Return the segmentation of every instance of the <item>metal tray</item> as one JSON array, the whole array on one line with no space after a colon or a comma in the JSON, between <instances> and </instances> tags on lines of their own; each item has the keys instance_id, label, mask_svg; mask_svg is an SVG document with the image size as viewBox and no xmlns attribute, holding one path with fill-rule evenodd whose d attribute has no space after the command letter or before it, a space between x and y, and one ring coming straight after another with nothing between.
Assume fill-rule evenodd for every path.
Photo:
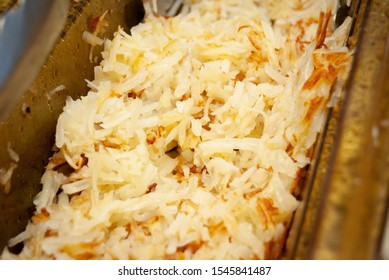
<instances>
[{"instance_id":1,"label":"metal tray","mask_svg":"<svg viewBox=\"0 0 389 280\"><path fill-rule=\"evenodd\" d=\"M355 48L355 57L348 83L341 102L329 112L326 126L314 151L314 160L309 168L302 187L301 203L292 223L282 258L287 259L370 259L389 258L389 253L383 251L385 218L388 206L389 171L386 167L389 162L389 52L388 34L389 26L389 1L373 0L353 1L355 24L348 43ZM120 25L127 29L138 22L143 15L141 9L135 5L135 1L113 0L104 1L83 0L72 1L67 23L59 39L34 83L8 117L0 125L0 167L8 167L11 161L7 148L8 144L21 156L12 178L12 187L9 195L0 191L0 248L4 247L8 239L23 230L33 211L32 200L41 187L40 180L54 143L56 121L65 103L66 96L78 97L87 92L85 79L92 79L94 64L89 62L89 46L81 40L81 33L88 28L91 18L98 16L108 10L107 19L109 26L104 35L109 37ZM64 85L65 89L48 98L48 94L59 85ZM94 54L98 55L101 49L95 47Z\"/></svg>"},{"instance_id":2,"label":"metal tray","mask_svg":"<svg viewBox=\"0 0 389 280\"><path fill-rule=\"evenodd\" d=\"M389 239L389 230L384 231L389 201L389 129L389 1L367 1L358 1L354 16L355 24L349 39L350 46L355 49L355 55L349 79L341 102L329 113L326 127L316 148L315 160L309 169L302 195L302 203L296 213L287 242L285 258L302 259L378 259L389 258L389 253L386 239Z\"/></svg>"}]
</instances>

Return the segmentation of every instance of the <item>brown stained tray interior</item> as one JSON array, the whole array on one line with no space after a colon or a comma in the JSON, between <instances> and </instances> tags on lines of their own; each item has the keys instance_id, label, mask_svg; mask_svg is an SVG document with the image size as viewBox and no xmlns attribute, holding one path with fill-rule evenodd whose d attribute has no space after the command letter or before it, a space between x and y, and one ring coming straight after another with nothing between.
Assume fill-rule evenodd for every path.
<instances>
[{"instance_id":1,"label":"brown stained tray interior","mask_svg":"<svg viewBox=\"0 0 389 280\"><path fill-rule=\"evenodd\" d=\"M11 113L4 121L0 122L0 167L8 168L11 161L7 148L7 144L20 155L20 160L12 176L11 189L9 195L0 190L0 248L4 248L8 240L24 229L34 210L32 201L34 197L41 189L40 180L49 158L52 154L57 119L65 103L66 97L70 96L74 99L86 94L88 90L85 79L93 79L93 69L96 64L89 61L90 46L82 40L82 33L87 30L92 19L101 15L108 10L106 18L110 24L103 35L109 38L116 31L119 24L129 33L129 27L138 23L144 15L135 1L93 1L86 0L82 1L69 1L70 5L67 22L61 35L36 80ZM66 88L48 98L50 91L62 84ZM98 56L102 49L97 46L94 50L94 56Z\"/></svg>"}]
</instances>

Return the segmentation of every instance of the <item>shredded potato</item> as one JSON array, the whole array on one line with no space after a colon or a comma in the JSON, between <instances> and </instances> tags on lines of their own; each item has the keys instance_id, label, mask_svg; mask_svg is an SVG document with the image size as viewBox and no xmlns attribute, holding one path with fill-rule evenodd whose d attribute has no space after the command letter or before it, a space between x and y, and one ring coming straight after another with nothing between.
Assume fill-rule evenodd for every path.
<instances>
[{"instance_id":1,"label":"shredded potato","mask_svg":"<svg viewBox=\"0 0 389 280\"><path fill-rule=\"evenodd\" d=\"M261 259L278 257L283 245L285 235L298 201L292 194L299 182L302 170L310 163L310 152L323 125L327 105L331 97L331 88L346 78L352 54L345 46L350 19L334 32L331 17L335 1L244 1L240 0L208 1L193 1L190 12L169 18L149 15L144 22L131 29L131 36L119 28L112 41L105 39L102 63L95 68L95 80L88 82L91 89L87 95L77 100L68 99L57 124L56 145L60 150L52 158L42 178L43 189L35 199L36 213L24 232L9 241L9 247L24 241L24 249L16 256L5 249L1 258L44 259ZM94 45L103 44L102 40L84 33L85 39ZM65 163L74 171L68 173L59 172Z\"/></svg>"}]
</instances>

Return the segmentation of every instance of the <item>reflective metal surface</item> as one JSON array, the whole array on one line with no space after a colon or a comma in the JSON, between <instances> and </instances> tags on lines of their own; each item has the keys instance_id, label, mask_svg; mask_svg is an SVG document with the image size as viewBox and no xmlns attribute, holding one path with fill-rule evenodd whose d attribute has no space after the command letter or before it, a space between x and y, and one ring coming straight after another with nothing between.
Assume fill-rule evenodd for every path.
<instances>
[{"instance_id":1,"label":"reflective metal surface","mask_svg":"<svg viewBox=\"0 0 389 280\"><path fill-rule=\"evenodd\" d=\"M35 79L46 58L63 28L68 10L68 0L35 0L33 1L24 1L14 6L6 12L0 15L1 26L0 29L0 59L1 63L0 72L0 120L4 118Z\"/></svg>"},{"instance_id":2,"label":"reflective metal surface","mask_svg":"<svg viewBox=\"0 0 389 280\"><path fill-rule=\"evenodd\" d=\"M170 16L168 17L174 16L180 13L184 6L184 0L143 0L144 4L150 6L151 11L155 14L163 16Z\"/></svg>"},{"instance_id":3,"label":"reflective metal surface","mask_svg":"<svg viewBox=\"0 0 389 280\"><path fill-rule=\"evenodd\" d=\"M287 254L287 258L308 259L379 259L384 257L382 243L385 220L388 205L389 169L389 70L388 40L389 22L389 1L362 1L354 32L349 41L351 45L355 45L355 58L343 101L332 111L318 162L314 163L317 167L313 175L311 169L311 190L303 195L303 206L296 214L296 222L292 227Z\"/></svg>"},{"instance_id":4,"label":"reflective metal surface","mask_svg":"<svg viewBox=\"0 0 389 280\"><path fill-rule=\"evenodd\" d=\"M0 168L8 169L12 161L7 148L8 144L21 157L12 175L11 188L9 195L3 192L2 186L0 186L0 248L4 247L8 239L22 231L31 215L33 210L32 205L33 198L41 188L40 181L45 166L52 153L57 118L62 111L67 95L76 98L86 94L88 90L85 79L93 79L93 69L95 64L89 61L90 46L82 40L82 33L90 28L91 22L95 18L108 11L105 18L110 24L101 36L112 37L120 24L129 32L128 26L135 25L143 18L142 11L137 4L139 1L125 0L94 1L84 0L76 2L72 0L66 25L46 62L33 83L6 118L0 122ZM101 48L96 46L92 55L99 60ZM61 85L63 89L57 92L52 91Z\"/></svg>"}]
</instances>

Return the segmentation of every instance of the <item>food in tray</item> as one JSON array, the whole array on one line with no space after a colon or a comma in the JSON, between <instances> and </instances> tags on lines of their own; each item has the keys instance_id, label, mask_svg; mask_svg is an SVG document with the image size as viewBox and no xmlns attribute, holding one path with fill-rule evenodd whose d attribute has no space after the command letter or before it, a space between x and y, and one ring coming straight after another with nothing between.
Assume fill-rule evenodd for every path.
<instances>
[{"instance_id":1,"label":"food in tray","mask_svg":"<svg viewBox=\"0 0 389 280\"><path fill-rule=\"evenodd\" d=\"M327 107L335 102L342 88L351 59L351 53L345 45L351 20L347 20L334 32L332 15L336 1L243 1L239 0L211 1L193 1L189 13L169 18L150 15L127 35L120 27L112 40L105 40L102 63L96 67L94 80L88 82L90 89L87 95L77 100L68 99L57 125L55 145L58 149L51 159L42 178L43 189L34 200L36 211L25 231L9 241L9 247L24 241L24 249L16 255L4 249L1 258L84 259L258 259L279 258L292 216L299 203L294 194L299 188L302 171L310 164L312 148L323 125Z\"/></svg>"}]
</instances>

